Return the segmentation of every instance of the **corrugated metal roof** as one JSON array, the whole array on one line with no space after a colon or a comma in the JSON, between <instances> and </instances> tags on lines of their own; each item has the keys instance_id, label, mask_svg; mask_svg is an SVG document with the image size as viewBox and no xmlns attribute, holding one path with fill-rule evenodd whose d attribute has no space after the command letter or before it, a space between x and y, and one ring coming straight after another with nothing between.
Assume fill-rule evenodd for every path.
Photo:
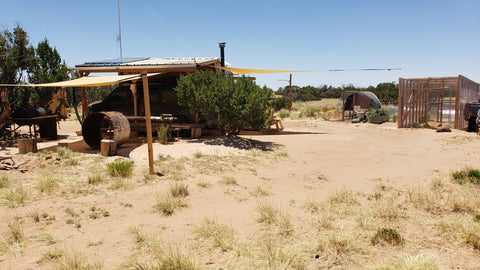
<instances>
[{"instance_id":1,"label":"corrugated metal roof","mask_svg":"<svg viewBox=\"0 0 480 270\"><path fill-rule=\"evenodd\" d=\"M101 61L97 61L87 62L83 64L76 65L77 68L88 68L97 67L101 68L116 67L126 67L149 66L160 66L181 67L179 66L188 67L196 67L197 65L201 65L212 64L219 61L219 59L215 57L180 57L176 58L124 58L122 62L118 59L116 59Z\"/></svg>"},{"instance_id":2,"label":"corrugated metal roof","mask_svg":"<svg viewBox=\"0 0 480 270\"><path fill-rule=\"evenodd\" d=\"M120 64L120 66L135 66L156 65L193 65L205 63L205 62L218 61L218 58L212 57L188 57L183 58L149 58L137 61L134 61Z\"/></svg>"}]
</instances>

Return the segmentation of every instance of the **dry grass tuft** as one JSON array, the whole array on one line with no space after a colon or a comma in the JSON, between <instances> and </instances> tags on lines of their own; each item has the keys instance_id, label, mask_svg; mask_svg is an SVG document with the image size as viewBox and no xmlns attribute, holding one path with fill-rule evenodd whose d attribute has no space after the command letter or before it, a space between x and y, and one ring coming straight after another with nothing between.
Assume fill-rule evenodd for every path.
<instances>
[{"instance_id":1,"label":"dry grass tuft","mask_svg":"<svg viewBox=\"0 0 480 270\"><path fill-rule=\"evenodd\" d=\"M40 192L45 193L52 193L56 191L59 187L62 182L62 180L57 177L53 175L45 175L43 176L42 176L36 181L35 186Z\"/></svg>"},{"instance_id":2,"label":"dry grass tuft","mask_svg":"<svg viewBox=\"0 0 480 270\"><path fill-rule=\"evenodd\" d=\"M257 212L257 222L262 223L269 225L275 225L280 235L291 235L294 229L291 220L290 215L285 211L275 206L271 203L266 201L262 201L257 204L256 210Z\"/></svg>"},{"instance_id":3,"label":"dry grass tuft","mask_svg":"<svg viewBox=\"0 0 480 270\"><path fill-rule=\"evenodd\" d=\"M223 176L221 181L220 182L221 184L228 185L237 185L237 181L234 177L230 176Z\"/></svg>"},{"instance_id":4,"label":"dry grass tuft","mask_svg":"<svg viewBox=\"0 0 480 270\"><path fill-rule=\"evenodd\" d=\"M223 225L218 224L215 220L205 219L203 223L195 228L194 233L198 236L211 242L215 248L220 248L222 252L230 251L234 251L239 255L243 253L241 244L239 242L235 237L234 230L230 227Z\"/></svg>"},{"instance_id":5,"label":"dry grass tuft","mask_svg":"<svg viewBox=\"0 0 480 270\"><path fill-rule=\"evenodd\" d=\"M13 208L26 205L26 204L32 200L31 192L22 185L17 185L16 187L12 187L6 190L2 195L0 199L1 199L2 204L3 204L9 207Z\"/></svg>"},{"instance_id":6,"label":"dry grass tuft","mask_svg":"<svg viewBox=\"0 0 480 270\"><path fill-rule=\"evenodd\" d=\"M250 195L258 197L265 196L269 196L271 193L268 191L264 189L260 186L257 186L254 190L249 192L250 194Z\"/></svg>"},{"instance_id":7,"label":"dry grass tuft","mask_svg":"<svg viewBox=\"0 0 480 270\"><path fill-rule=\"evenodd\" d=\"M106 164L107 168L107 173L111 176L116 177L120 177L124 178L128 177L132 174L133 170L133 165L134 165L133 161L121 160L116 160L116 161Z\"/></svg>"},{"instance_id":8,"label":"dry grass tuft","mask_svg":"<svg viewBox=\"0 0 480 270\"><path fill-rule=\"evenodd\" d=\"M84 255L73 251L61 250L56 248L45 251L42 255L42 261L45 261L51 264L53 270L70 270L74 269L85 270L97 270L103 268L103 263L96 261L91 263L88 258Z\"/></svg>"},{"instance_id":9,"label":"dry grass tuft","mask_svg":"<svg viewBox=\"0 0 480 270\"><path fill-rule=\"evenodd\" d=\"M255 259L256 268L267 269L307 269L306 257L307 257L306 253L303 248L302 245L293 243L284 240L274 235L268 234L258 238L257 247L255 251L256 256Z\"/></svg>"},{"instance_id":10,"label":"dry grass tuft","mask_svg":"<svg viewBox=\"0 0 480 270\"><path fill-rule=\"evenodd\" d=\"M185 199L181 197L173 197L173 196L169 194L163 195L156 194L156 204L154 205L154 209L160 212L164 215L168 216L172 215L177 208L185 207L189 206Z\"/></svg>"},{"instance_id":11,"label":"dry grass tuft","mask_svg":"<svg viewBox=\"0 0 480 270\"><path fill-rule=\"evenodd\" d=\"M344 264L348 262L356 261L357 257L361 254L366 253L365 247L362 242L358 237L358 236L352 233L340 231L330 232L323 234L318 237L318 244L316 250L321 253L320 257L324 260L325 265L329 268L334 265Z\"/></svg>"},{"instance_id":12,"label":"dry grass tuft","mask_svg":"<svg viewBox=\"0 0 480 270\"><path fill-rule=\"evenodd\" d=\"M12 186L13 185L12 181L13 182L8 176L1 176L0 179L0 189L8 188Z\"/></svg>"},{"instance_id":13,"label":"dry grass tuft","mask_svg":"<svg viewBox=\"0 0 480 270\"><path fill-rule=\"evenodd\" d=\"M174 270L174 269L197 270L202 268L181 251L179 245L177 244L165 242L155 238L154 235L145 233L137 226L130 227L130 231L135 235L136 241L142 249L140 253L142 257L135 256L126 266L130 269L169 269Z\"/></svg>"},{"instance_id":14,"label":"dry grass tuft","mask_svg":"<svg viewBox=\"0 0 480 270\"><path fill-rule=\"evenodd\" d=\"M424 270L435 270L442 269L436 264L437 259L433 256L427 256L420 254L415 256L407 255L397 256L393 258L388 259L384 262L372 267L368 268L374 270L403 270L407 269Z\"/></svg>"},{"instance_id":15,"label":"dry grass tuft","mask_svg":"<svg viewBox=\"0 0 480 270\"><path fill-rule=\"evenodd\" d=\"M185 197L189 195L188 185L184 185L184 184L177 182L175 182L170 185L170 194L174 197Z\"/></svg>"}]
</instances>

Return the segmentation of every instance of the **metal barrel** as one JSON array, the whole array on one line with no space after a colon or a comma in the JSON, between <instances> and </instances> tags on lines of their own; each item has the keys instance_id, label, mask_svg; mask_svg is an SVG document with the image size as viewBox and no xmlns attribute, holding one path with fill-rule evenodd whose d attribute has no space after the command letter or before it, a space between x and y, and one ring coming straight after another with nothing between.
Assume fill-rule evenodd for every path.
<instances>
[{"instance_id":1,"label":"metal barrel","mask_svg":"<svg viewBox=\"0 0 480 270\"><path fill-rule=\"evenodd\" d=\"M122 113L114 111L109 111L107 112L97 112L89 114L82 124L82 134L85 141L91 148L95 149L99 149L101 144L101 139L112 139L116 141L118 145L122 144L129 138L130 134L130 125L128 120Z\"/></svg>"}]
</instances>

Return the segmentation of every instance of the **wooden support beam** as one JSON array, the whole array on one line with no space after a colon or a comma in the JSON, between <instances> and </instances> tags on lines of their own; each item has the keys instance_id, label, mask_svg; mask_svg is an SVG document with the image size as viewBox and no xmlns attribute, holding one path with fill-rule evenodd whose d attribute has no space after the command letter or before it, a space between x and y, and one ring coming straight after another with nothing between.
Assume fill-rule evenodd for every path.
<instances>
[{"instance_id":1,"label":"wooden support beam","mask_svg":"<svg viewBox=\"0 0 480 270\"><path fill-rule=\"evenodd\" d=\"M134 116L138 116L137 99L137 94L136 81L134 81L130 84L130 88L133 98L133 104L134 112Z\"/></svg>"},{"instance_id":2,"label":"wooden support beam","mask_svg":"<svg viewBox=\"0 0 480 270\"><path fill-rule=\"evenodd\" d=\"M84 87L81 87L81 91L82 105L82 122L85 119L87 106L86 98L85 89Z\"/></svg>"},{"instance_id":3,"label":"wooden support beam","mask_svg":"<svg viewBox=\"0 0 480 270\"><path fill-rule=\"evenodd\" d=\"M147 73L143 73L142 76L144 98L145 118L146 122L147 140L148 148L149 170L150 174L154 173L153 151L153 143L152 132L151 117L150 106L149 93L148 78Z\"/></svg>"}]
</instances>

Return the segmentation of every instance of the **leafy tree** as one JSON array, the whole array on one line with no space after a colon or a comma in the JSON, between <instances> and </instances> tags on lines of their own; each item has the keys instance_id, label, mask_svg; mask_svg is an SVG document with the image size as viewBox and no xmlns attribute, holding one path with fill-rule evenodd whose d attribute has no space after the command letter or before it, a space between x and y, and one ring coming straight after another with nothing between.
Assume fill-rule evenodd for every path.
<instances>
[{"instance_id":1,"label":"leafy tree","mask_svg":"<svg viewBox=\"0 0 480 270\"><path fill-rule=\"evenodd\" d=\"M375 93L381 102L385 104L397 104L398 102L398 86L395 82L392 82L388 83L379 83L372 92Z\"/></svg>"},{"instance_id":2,"label":"leafy tree","mask_svg":"<svg viewBox=\"0 0 480 270\"><path fill-rule=\"evenodd\" d=\"M176 88L179 104L185 106L189 113L195 114L200 113L206 117L215 117L222 134L227 134L233 136L237 135L243 127L250 127L257 130L265 128L272 116L272 111L270 108L270 102L272 98L272 91L266 87L262 88L257 85L249 77L243 77L239 78L235 81L233 77L226 76L222 73L215 73L212 71L199 71L185 76L180 76Z\"/></svg>"},{"instance_id":3,"label":"leafy tree","mask_svg":"<svg viewBox=\"0 0 480 270\"><path fill-rule=\"evenodd\" d=\"M18 25L12 31L6 30L0 33L0 84L16 84L22 80L22 76L34 60L34 48L29 43L28 37L25 31ZM16 88L11 91L9 93L7 102L0 102L0 136L5 136L4 129L8 123L4 120L8 118L11 111L15 109L14 106L18 105L22 97L28 98L28 94L21 94L26 92L24 88Z\"/></svg>"},{"instance_id":4,"label":"leafy tree","mask_svg":"<svg viewBox=\"0 0 480 270\"><path fill-rule=\"evenodd\" d=\"M381 83L376 86L377 87L371 86L367 88L356 87L352 85L344 85L341 87L335 87L324 85L318 87L308 86L301 87L297 86L292 86L292 101L303 101L318 100L322 98L340 98L344 91L369 91L375 94L383 104L398 104L398 85L393 82L389 83ZM287 86L283 88L281 86L276 92L277 95L281 95L287 97L289 92L289 87Z\"/></svg>"},{"instance_id":5,"label":"leafy tree","mask_svg":"<svg viewBox=\"0 0 480 270\"><path fill-rule=\"evenodd\" d=\"M18 24L13 30L13 32L6 30L2 33L0 33L0 84L16 84L20 82L25 71L31 66L35 59L35 54L33 46L30 45L27 34Z\"/></svg>"},{"instance_id":6,"label":"leafy tree","mask_svg":"<svg viewBox=\"0 0 480 270\"><path fill-rule=\"evenodd\" d=\"M288 108L289 98L285 96L275 95L272 100L271 103L272 108L276 111L278 111L285 108L286 109Z\"/></svg>"},{"instance_id":7,"label":"leafy tree","mask_svg":"<svg viewBox=\"0 0 480 270\"><path fill-rule=\"evenodd\" d=\"M68 74L69 70L56 49L56 48L51 48L46 38L44 41L40 42L35 50L36 58L34 64L29 69L29 83L47 83L68 80L69 78ZM30 98L31 106L38 107L40 106L45 107L52 98L52 94L58 90L58 88L42 87L37 87L32 90Z\"/></svg>"},{"instance_id":8,"label":"leafy tree","mask_svg":"<svg viewBox=\"0 0 480 270\"><path fill-rule=\"evenodd\" d=\"M177 91L178 103L188 109L188 113L195 115L195 121L198 122L198 116L200 113L206 116L214 115L213 105L213 87L218 76L215 76L213 72L207 71L208 72L199 71L186 75L181 75L177 83L175 90Z\"/></svg>"}]
</instances>

